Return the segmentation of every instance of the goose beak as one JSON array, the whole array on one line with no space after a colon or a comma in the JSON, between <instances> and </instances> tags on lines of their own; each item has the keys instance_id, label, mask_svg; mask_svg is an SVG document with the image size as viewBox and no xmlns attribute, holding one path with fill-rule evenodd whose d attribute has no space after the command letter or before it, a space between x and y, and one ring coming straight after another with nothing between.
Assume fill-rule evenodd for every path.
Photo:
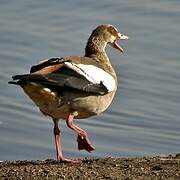
<instances>
[{"instance_id":1,"label":"goose beak","mask_svg":"<svg viewBox=\"0 0 180 180\"><path fill-rule=\"evenodd\" d=\"M120 33L118 33L118 35L119 39L124 40L128 40L129 38L129 37Z\"/></svg>"},{"instance_id":2,"label":"goose beak","mask_svg":"<svg viewBox=\"0 0 180 180\"><path fill-rule=\"evenodd\" d=\"M118 50L122 53L124 53L124 49L116 42L116 40L114 42L110 44L112 47ZM127 40L130 38L127 36L123 35L119 33L118 34L118 38L116 39L122 40Z\"/></svg>"}]
</instances>

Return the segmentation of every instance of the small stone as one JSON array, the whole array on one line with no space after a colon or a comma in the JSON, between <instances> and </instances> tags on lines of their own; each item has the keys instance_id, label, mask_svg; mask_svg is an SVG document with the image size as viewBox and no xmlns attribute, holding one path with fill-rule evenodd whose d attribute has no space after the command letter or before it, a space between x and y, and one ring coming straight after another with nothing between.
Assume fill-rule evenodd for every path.
<instances>
[{"instance_id":1,"label":"small stone","mask_svg":"<svg viewBox=\"0 0 180 180\"><path fill-rule=\"evenodd\" d=\"M153 171L157 171L162 170L164 169L158 165L155 165L152 169Z\"/></svg>"},{"instance_id":2,"label":"small stone","mask_svg":"<svg viewBox=\"0 0 180 180\"><path fill-rule=\"evenodd\" d=\"M180 153L178 153L174 156L177 158L180 158Z\"/></svg>"}]
</instances>

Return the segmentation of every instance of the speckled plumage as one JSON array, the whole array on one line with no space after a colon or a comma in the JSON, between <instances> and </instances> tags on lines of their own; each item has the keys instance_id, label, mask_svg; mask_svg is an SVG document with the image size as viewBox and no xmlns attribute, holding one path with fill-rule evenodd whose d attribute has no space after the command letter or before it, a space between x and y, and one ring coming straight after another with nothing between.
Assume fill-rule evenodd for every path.
<instances>
[{"instance_id":1,"label":"speckled plumage","mask_svg":"<svg viewBox=\"0 0 180 180\"><path fill-rule=\"evenodd\" d=\"M61 148L59 137L60 135L60 131L57 124L59 119L66 119L67 125L76 132L78 133L78 148L90 151L94 150L94 149L89 140L85 131L73 124L73 118L85 118L102 113L104 111L108 108L112 101L117 88L117 79L116 74L105 51L106 45L109 44L123 53L123 49L115 42L118 39L127 39L127 37L120 34L114 26L108 24L98 26L92 33L88 40L85 50L85 57L73 56L69 56L61 58L51 58L43 61L36 65L32 66L29 74L13 76L13 81L9 83L20 85L24 91L39 108L42 113L51 117L54 122L54 131L57 153L57 159L61 161L66 159L63 158Z\"/></svg>"}]
</instances>

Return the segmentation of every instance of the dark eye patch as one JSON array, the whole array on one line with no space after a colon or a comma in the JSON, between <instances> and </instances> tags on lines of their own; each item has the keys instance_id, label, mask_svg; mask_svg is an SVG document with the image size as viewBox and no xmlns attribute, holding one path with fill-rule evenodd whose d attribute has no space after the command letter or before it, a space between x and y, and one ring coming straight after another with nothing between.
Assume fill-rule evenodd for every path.
<instances>
[{"instance_id":1,"label":"dark eye patch","mask_svg":"<svg viewBox=\"0 0 180 180\"><path fill-rule=\"evenodd\" d=\"M115 36L119 35L118 34L117 30L112 26L109 26L108 28L108 32Z\"/></svg>"}]
</instances>

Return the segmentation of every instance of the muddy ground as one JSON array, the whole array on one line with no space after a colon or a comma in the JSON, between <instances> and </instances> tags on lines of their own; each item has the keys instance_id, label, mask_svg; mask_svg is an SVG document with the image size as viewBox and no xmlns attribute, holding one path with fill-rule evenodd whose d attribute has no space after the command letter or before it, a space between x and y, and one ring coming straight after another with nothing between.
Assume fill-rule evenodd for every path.
<instances>
[{"instance_id":1,"label":"muddy ground","mask_svg":"<svg viewBox=\"0 0 180 180\"><path fill-rule=\"evenodd\" d=\"M154 157L132 158L115 158L93 159L84 159L81 163L77 164L65 163L61 163L54 160L36 161L5 161L0 163L0 180L17 180L23 179L28 180L28 179L32 180L36 179L40 180L43 179L75 179L92 180L105 179L109 180L124 179L139 179L150 179L154 180L159 179L175 179L180 180L180 153L173 156L171 155L164 157Z\"/></svg>"}]
</instances>

